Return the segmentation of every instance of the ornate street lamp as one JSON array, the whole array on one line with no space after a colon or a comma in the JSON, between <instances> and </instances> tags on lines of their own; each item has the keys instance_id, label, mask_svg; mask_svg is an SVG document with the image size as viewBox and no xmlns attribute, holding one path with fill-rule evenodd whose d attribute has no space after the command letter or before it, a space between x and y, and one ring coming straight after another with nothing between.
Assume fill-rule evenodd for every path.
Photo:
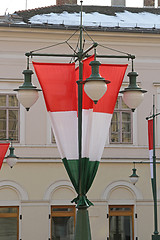
<instances>
[{"instance_id":1,"label":"ornate street lamp","mask_svg":"<svg viewBox=\"0 0 160 240\"><path fill-rule=\"evenodd\" d=\"M81 3L81 20L79 30L80 34L79 39L79 45L78 52L74 51L74 54L49 54L37 53L35 52L43 49L35 50L25 54L28 58L27 65L27 70L23 72L25 79L24 84L17 89L14 90L18 92L18 98L20 102L27 110L34 104L38 97L38 91L40 90L33 86L31 81L31 77L33 73L29 68L29 57L37 56L54 57L70 57L76 60L73 62L79 61L79 80L77 81L78 87L78 150L78 159L79 163L78 168L78 180L74 181L71 180L73 184L78 194L78 196L74 201L77 205L78 210L77 215L74 240L91 240L91 236L89 220L87 208L92 204L87 198L83 187L84 181L86 184L86 179L84 175L85 168L84 165L84 159L86 163L87 156L83 157L82 154L82 106L83 86L84 83L84 90L88 96L92 99L95 104L99 101L105 93L107 89L107 84L111 82L105 79L99 74L99 70L100 62L95 59L98 58L119 58L134 59L135 56L128 54L122 56L110 55L96 55L96 48L98 44L94 42L92 46L85 51L84 50L82 39L84 29L82 25L82 0ZM94 59L90 64L92 71L91 76L83 81L83 60L89 57L88 52L93 49L95 50ZM94 178L97 168L92 175L89 186L87 186L87 192L90 187ZM130 90L135 90L133 86L130 86ZM67 166L71 175L71 172L67 165L66 170ZM85 167L89 168L89 164ZM132 98L133 102L135 100ZM66 162L66 157L64 161Z\"/></svg>"},{"instance_id":2,"label":"ornate street lamp","mask_svg":"<svg viewBox=\"0 0 160 240\"><path fill-rule=\"evenodd\" d=\"M8 143L8 147L10 143L11 145L9 148L9 155L5 157L6 161L11 168L17 163L18 157L14 154L14 150L15 150L12 143L13 139L11 138L4 138L0 139L0 141L7 141Z\"/></svg>"},{"instance_id":3,"label":"ornate street lamp","mask_svg":"<svg viewBox=\"0 0 160 240\"><path fill-rule=\"evenodd\" d=\"M107 84L111 82L109 81L104 79L104 78L100 76L99 71L99 66L102 64L98 61L95 60L89 63L91 64L89 64L92 68L92 72L91 76L84 81L84 90L88 96L92 99L95 104L97 103L100 98L104 95L107 90Z\"/></svg>"},{"instance_id":4,"label":"ornate street lamp","mask_svg":"<svg viewBox=\"0 0 160 240\"><path fill-rule=\"evenodd\" d=\"M17 91L17 98L20 103L25 107L28 112L30 108L36 101L37 101L39 96L38 93L38 92L42 90L38 89L37 88L37 87L32 85L32 77L33 71L29 69L29 57L27 57L27 69L23 71L24 77L24 82L22 86L19 86L19 88L14 90L15 91Z\"/></svg>"},{"instance_id":5,"label":"ornate street lamp","mask_svg":"<svg viewBox=\"0 0 160 240\"><path fill-rule=\"evenodd\" d=\"M14 146L13 148L12 144L11 142L11 147L9 148L10 152L8 156L7 155L6 160L8 164L12 169L13 167L17 162L18 158L14 153Z\"/></svg>"},{"instance_id":6,"label":"ornate street lamp","mask_svg":"<svg viewBox=\"0 0 160 240\"><path fill-rule=\"evenodd\" d=\"M129 176L130 180L134 186L137 182L139 177L136 173L137 168L136 170L135 166L135 162L134 164L134 168L131 170L133 171L131 175Z\"/></svg>"},{"instance_id":7,"label":"ornate street lamp","mask_svg":"<svg viewBox=\"0 0 160 240\"><path fill-rule=\"evenodd\" d=\"M139 87L136 82L136 79L138 75L138 73L134 71L133 66L133 58L132 60L132 71L128 73L129 81L129 86L123 90L119 92L123 94L123 96L122 97L125 104L134 112L136 108L140 105L144 98L144 93L148 92Z\"/></svg>"}]
</instances>

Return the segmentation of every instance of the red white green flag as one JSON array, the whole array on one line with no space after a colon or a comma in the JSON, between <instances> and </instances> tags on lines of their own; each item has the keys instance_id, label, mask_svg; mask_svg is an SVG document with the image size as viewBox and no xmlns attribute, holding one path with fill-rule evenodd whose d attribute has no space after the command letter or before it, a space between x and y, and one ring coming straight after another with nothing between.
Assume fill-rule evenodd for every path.
<instances>
[{"instance_id":1,"label":"red white green flag","mask_svg":"<svg viewBox=\"0 0 160 240\"><path fill-rule=\"evenodd\" d=\"M78 139L78 123L77 110L78 102L76 81L78 80L78 76L79 68L75 69L75 64L55 63L41 63L33 62L34 68L42 89L44 97L46 103L46 107L51 119L53 131L60 154L73 185L78 195L79 193L79 174ZM83 193L84 197L82 201L81 205L90 203L85 196L91 186L97 171L100 159L101 159L103 151L109 131L110 124L119 91L123 80L127 65L103 64L100 67L100 72L101 76L110 81L106 94L100 99L96 105L93 102L83 91L82 122L82 179ZM91 75L91 68L89 64L93 59L93 57L83 61L83 78L84 80Z\"/></svg>"},{"instance_id":2,"label":"red white green flag","mask_svg":"<svg viewBox=\"0 0 160 240\"><path fill-rule=\"evenodd\" d=\"M148 136L149 150L150 167L151 175L151 179L153 179L153 119L149 119L151 120L148 120Z\"/></svg>"},{"instance_id":3,"label":"red white green flag","mask_svg":"<svg viewBox=\"0 0 160 240\"><path fill-rule=\"evenodd\" d=\"M0 143L0 169L1 169L3 161L9 146L9 143Z\"/></svg>"}]
</instances>

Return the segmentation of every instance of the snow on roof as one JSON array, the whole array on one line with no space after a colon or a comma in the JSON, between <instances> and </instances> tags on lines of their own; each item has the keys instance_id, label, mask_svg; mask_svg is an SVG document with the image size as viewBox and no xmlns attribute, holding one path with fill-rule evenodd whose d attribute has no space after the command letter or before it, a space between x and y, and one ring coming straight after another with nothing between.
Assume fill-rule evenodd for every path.
<instances>
[{"instance_id":1,"label":"snow on roof","mask_svg":"<svg viewBox=\"0 0 160 240\"><path fill-rule=\"evenodd\" d=\"M147 12L145 12L135 13L127 11L123 11L125 12L117 12L116 11L115 16L103 14L97 12L87 13L83 12L83 26L88 26L99 27L97 26L106 27L127 27L153 28L153 27L160 28L160 15ZM74 26L78 26L80 22L80 13L70 13L65 11L61 13L52 13L46 14L36 15L30 18L29 21L32 24L61 24Z\"/></svg>"}]
</instances>

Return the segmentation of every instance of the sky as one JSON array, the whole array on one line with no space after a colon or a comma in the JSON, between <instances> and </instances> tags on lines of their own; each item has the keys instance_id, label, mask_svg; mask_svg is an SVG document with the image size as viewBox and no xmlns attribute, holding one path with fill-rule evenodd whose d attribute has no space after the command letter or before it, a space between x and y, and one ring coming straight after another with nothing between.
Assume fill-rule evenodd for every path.
<instances>
[{"instance_id":1,"label":"sky","mask_svg":"<svg viewBox=\"0 0 160 240\"><path fill-rule=\"evenodd\" d=\"M27 9L37 8L39 7L43 7L51 5L55 5L56 4L56 0L0 0L0 15L4 15L10 13L10 14L16 12L14 11L25 10L26 8L26 2L27 4ZM83 5L103 5L105 6L107 1L110 1L108 0L83 0ZM137 3L137 5L140 0L134 0L134 4L136 1ZM80 4L80 0L77 0L78 4ZM132 2L133 2L133 0L127 0Z\"/></svg>"},{"instance_id":2,"label":"sky","mask_svg":"<svg viewBox=\"0 0 160 240\"><path fill-rule=\"evenodd\" d=\"M25 10L26 8L26 1L27 3L27 9L37 8L39 7L43 7L51 5L55 5L56 4L56 0L0 0L0 15L4 15L6 11L6 13L12 13L19 10ZM102 5L106 5L106 0L84 0L83 3L83 4ZM80 0L78 0L78 5L80 2Z\"/></svg>"}]
</instances>

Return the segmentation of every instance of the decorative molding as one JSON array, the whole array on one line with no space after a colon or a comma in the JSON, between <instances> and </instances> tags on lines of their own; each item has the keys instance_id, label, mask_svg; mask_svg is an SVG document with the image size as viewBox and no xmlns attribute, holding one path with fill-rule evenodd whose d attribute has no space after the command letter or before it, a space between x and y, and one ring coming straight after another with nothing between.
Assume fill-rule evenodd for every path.
<instances>
[{"instance_id":1,"label":"decorative molding","mask_svg":"<svg viewBox=\"0 0 160 240\"><path fill-rule=\"evenodd\" d=\"M5 187L9 188L15 191L18 195L21 201L22 200L26 200L26 202L29 198L28 199L28 194L20 185L13 181L9 181L5 180L4 181L0 181L0 190Z\"/></svg>"},{"instance_id":2,"label":"decorative molding","mask_svg":"<svg viewBox=\"0 0 160 240\"><path fill-rule=\"evenodd\" d=\"M142 200L143 198L141 191L135 186L132 184L126 181L117 181L115 182L114 182L108 185L103 193L101 197L102 200L109 200L110 195L112 191L120 187L122 187L126 189L134 195L136 201L137 200Z\"/></svg>"},{"instance_id":3,"label":"decorative molding","mask_svg":"<svg viewBox=\"0 0 160 240\"><path fill-rule=\"evenodd\" d=\"M61 181L57 181L49 186L44 195L43 200L45 200L50 201L51 199L51 194L53 193L58 189L63 188L61 187L66 188L70 190L75 194L74 188L73 187L70 181L63 180Z\"/></svg>"}]
</instances>

